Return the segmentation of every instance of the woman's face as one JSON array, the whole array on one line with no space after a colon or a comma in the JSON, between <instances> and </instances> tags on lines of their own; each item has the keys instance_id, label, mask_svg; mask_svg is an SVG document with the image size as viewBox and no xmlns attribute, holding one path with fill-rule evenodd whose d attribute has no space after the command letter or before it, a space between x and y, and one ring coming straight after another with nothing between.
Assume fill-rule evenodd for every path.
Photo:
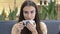
<instances>
[{"instance_id":1,"label":"woman's face","mask_svg":"<svg viewBox=\"0 0 60 34\"><path fill-rule=\"evenodd\" d=\"M26 20L33 20L35 17L36 11L35 7L31 6L25 6L23 9L23 15Z\"/></svg>"}]
</instances>

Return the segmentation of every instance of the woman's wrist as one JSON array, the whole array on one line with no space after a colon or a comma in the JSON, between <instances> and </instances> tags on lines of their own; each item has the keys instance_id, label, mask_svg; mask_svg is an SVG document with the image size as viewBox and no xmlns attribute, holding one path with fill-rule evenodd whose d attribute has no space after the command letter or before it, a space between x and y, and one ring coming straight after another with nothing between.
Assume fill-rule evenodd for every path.
<instances>
[{"instance_id":1,"label":"woman's wrist","mask_svg":"<svg viewBox=\"0 0 60 34\"><path fill-rule=\"evenodd\" d=\"M37 30L33 31L32 30L32 34L38 34Z\"/></svg>"},{"instance_id":2,"label":"woman's wrist","mask_svg":"<svg viewBox=\"0 0 60 34\"><path fill-rule=\"evenodd\" d=\"M38 34L38 32L37 31L33 31L32 34Z\"/></svg>"}]
</instances>

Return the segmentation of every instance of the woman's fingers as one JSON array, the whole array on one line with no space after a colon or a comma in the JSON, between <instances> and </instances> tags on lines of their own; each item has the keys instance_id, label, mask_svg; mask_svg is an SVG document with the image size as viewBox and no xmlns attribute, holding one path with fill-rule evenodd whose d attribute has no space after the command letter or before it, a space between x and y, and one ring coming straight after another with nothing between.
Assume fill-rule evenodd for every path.
<instances>
[{"instance_id":1,"label":"woman's fingers","mask_svg":"<svg viewBox=\"0 0 60 34\"><path fill-rule=\"evenodd\" d=\"M27 26L26 27L32 32L36 30L36 25L35 24L27 23Z\"/></svg>"},{"instance_id":2,"label":"woman's fingers","mask_svg":"<svg viewBox=\"0 0 60 34\"><path fill-rule=\"evenodd\" d=\"M16 28L19 30L22 30L24 27L22 22L20 22L16 24Z\"/></svg>"},{"instance_id":3,"label":"woman's fingers","mask_svg":"<svg viewBox=\"0 0 60 34\"><path fill-rule=\"evenodd\" d=\"M35 23L31 24L32 23L27 23L27 25L34 27L36 27L36 24Z\"/></svg>"}]
</instances>

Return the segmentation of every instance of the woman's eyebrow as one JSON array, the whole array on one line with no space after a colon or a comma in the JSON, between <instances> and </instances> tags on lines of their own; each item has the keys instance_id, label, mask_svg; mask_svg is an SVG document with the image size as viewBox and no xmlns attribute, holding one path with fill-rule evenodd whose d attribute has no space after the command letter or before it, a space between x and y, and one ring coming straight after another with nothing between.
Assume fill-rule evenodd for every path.
<instances>
[{"instance_id":1,"label":"woman's eyebrow","mask_svg":"<svg viewBox=\"0 0 60 34\"><path fill-rule=\"evenodd\" d=\"M33 11L35 10L30 10Z\"/></svg>"}]
</instances>

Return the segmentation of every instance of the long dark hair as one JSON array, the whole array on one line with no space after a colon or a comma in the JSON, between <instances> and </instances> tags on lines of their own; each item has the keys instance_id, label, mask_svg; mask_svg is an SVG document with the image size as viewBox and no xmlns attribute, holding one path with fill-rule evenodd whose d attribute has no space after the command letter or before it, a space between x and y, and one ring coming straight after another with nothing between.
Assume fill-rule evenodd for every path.
<instances>
[{"instance_id":1,"label":"long dark hair","mask_svg":"<svg viewBox=\"0 0 60 34\"><path fill-rule=\"evenodd\" d=\"M35 7L36 11L35 19L34 19L36 23L36 29L38 33L38 34L42 34L42 32L40 26L40 21L38 13L38 10L36 4L32 1L24 1L24 2L21 7L20 12L19 21L17 22L23 21L21 20L25 20L23 14L23 8L26 6L31 6ZM32 34L31 30L30 32L25 26L24 28L21 32L21 34Z\"/></svg>"}]
</instances>

